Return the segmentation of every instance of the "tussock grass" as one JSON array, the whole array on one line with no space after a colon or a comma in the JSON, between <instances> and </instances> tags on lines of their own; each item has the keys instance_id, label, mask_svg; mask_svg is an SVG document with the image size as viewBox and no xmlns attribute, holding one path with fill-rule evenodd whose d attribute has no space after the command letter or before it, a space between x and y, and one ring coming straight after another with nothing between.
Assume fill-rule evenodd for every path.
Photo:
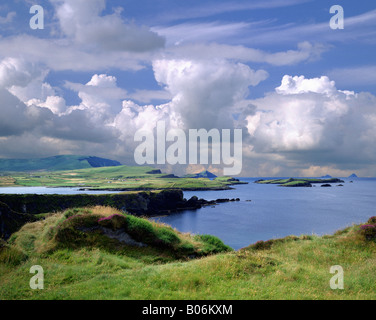
<instances>
[{"instance_id":1,"label":"tussock grass","mask_svg":"<svg viewBox=\"0 0 376 320\"><path fill-rule=\"evenodd\" d=\"M194 236L177 232L168 226L128 216L109 208L95 207L55 214L50 216L44 221L26 225L5 244L0 242L0 257L8 257L0 259L0 299L376 299L376 242L365 238L360 231L360 226L354 226L341 230L330 236L292 236L256 244L235 252L222 252L206 256L202 254L206 249L206 254L214 253L213 246L219 251L227 248L214 237L203 235ZM88 223L93 216L101 218L114 217L102 220L114 229L127 228L123 219L129 220L130 228L144 235L149 235L151 240L162 239L172 246L149 245L143 248L124 246L113 240L104 240L103 236L94 232L92 237L83 237L81 245L58 243L54 237L57 233L45 231L58 226L79 226L82 221ZM30 279L29 268L36 264L43 266L45 273L45 290L32 290L27 287ZM344 270L344 290L331 290L329 283L332 276L329 271L332 265L341 265ZM181 246L186 246L196 251L196 259L189 260ZM83 220L75 220L74 216L80 216ZM150 232L157 238L151 237Z\"/></svg>"},{"instance_id":2,"label":"tussock grass","mask_svg":"<svg viewBox=\"0 0 376 320\"><path fill-rule=\"evenodd\" d=\"M78 249L84 247L98 247L110 251L122 251L126 245L122 245L118 240L107 237L103 232L103 228L126 233L135 240L157 251L163 256L169 255L174 258L187 258L188 255L201 256L219 252L231 251L232 249L225 245L218 238L210 236L210 241L204 238L181 233L169 226L126 214L110 207L95 206L95 207L69 209L63 212L49 215L43 220L24 225L21 230L10 238L9 243L18 250L26 254L48 254L58 249L65 248Z\"/></svg>"}]
</instances>

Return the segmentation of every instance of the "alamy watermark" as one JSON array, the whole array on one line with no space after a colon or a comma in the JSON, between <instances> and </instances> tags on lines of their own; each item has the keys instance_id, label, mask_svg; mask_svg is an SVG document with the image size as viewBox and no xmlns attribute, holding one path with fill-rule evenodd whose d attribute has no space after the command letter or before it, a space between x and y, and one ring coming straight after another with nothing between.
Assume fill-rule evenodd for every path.
<instances>
[{"instance_id":1,"label":"alamy watermark","mask_svg":"<svg viewBox=\"0 0 376 320\"><path fill-rule=\"evenodd\" d=\"M331 29L335 30L338 29L344 29L344 10L342 6L340 5L334 5L329 9L330 14L334 14L331 18L329 24ZM31 29L35 30L40 29L44 29L44 10L42 6L38 5L33 5L30 9L30 14L34 14L29 23Z\"/></svg>"},{"instance_id":2,"label":"alamy watermark","mask_svg":"<svg viewBox=\"0 0 376 320\"><path fill-rule=\"evenodd\" d=\"M330 273L335 275L330 279L330 288L333 290L339 290L337 289L343 290L344 288L344 271L342 267L338 265L337 265L330 267Z\"/></svg>"},{"instance_id":3,"label":"alamy watermark","mask_svg":"<svg viewBox=\"0 0 376 320\"><path fill-rule=\"evenodd\" d=\"M39 29L43 30L44 28L44 10L42 6L38 5L33 5L30 9L30 14L34 14L31 18L29 23L30 27L30 28L34 30Z\"/></svg>"},{"instance_id":4,"label":"alamy watermark","mask_svg":"<svg viewBox=\"0 0 376 320\"><path fill-rule=\"evenodd\" d=\"M38 289L44 289L44 272L43 267L42 267L39 265L33 265L30 269L30 273L35 274L30 280L29 284L31 289L35 290Z\"/></svg>"},{"instance_id":5,"label":"alamy watermark","mask_svg":"<svg viewBox=\"0 0 376 320\"><path fill-rule=\"evenodd\" d=\"M242 129L233 129L233 138L231 142L231 129L212 129L208 131L205 129L190 129L188 138L184 130L177 128L171 129L166 133L166 125L164 121L158 121L156 128L156 139L155 139L153 130L139 130L134 134L134 142L142 142L136 148L134 154L135 162L140 165L168 164L173 165L179 164L184 165L189 164L194 165L198 164L205 165L211 164L216 165L225 165L223 171L224 175L237 175L241 173L242 169ZM211 161L209 164L209 157L211 149ZM231 154L231 149L233 149L233 157Z\"/></svg>"},{"instance_id":6,"label":"alamy watermark","mask_svg":"<svg viewBox=\"0 0 376 320\"><path fill-rule=\"evenodd\" d=\"M333 5L330 9L330 13L335 15L330 19L330 23L329 24L331 29L335 30L338 29L344 29L344 10L342 6L338 5Z\"/></svg>"}]
</instances>

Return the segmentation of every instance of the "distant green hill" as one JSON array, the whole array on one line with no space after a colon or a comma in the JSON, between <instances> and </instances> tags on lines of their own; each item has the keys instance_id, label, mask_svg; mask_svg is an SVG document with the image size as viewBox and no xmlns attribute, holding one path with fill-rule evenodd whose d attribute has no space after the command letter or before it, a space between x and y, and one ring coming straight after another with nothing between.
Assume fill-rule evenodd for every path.
<instances>
[{"instance_id":1,"label":"distant green hill","mask_svg":"<svg viewBox=\"0 0 376 320\"><path fill-rule=\"evenodd\" d=\"M91 156L65 155L55 156L46 158L34 159L0 159L0 172L7 172L11 171L16 172L41 171L47 171L70 170L101 167L115 166L119 166L122 164L117 161Z\"/></svg>"}]
</instances>

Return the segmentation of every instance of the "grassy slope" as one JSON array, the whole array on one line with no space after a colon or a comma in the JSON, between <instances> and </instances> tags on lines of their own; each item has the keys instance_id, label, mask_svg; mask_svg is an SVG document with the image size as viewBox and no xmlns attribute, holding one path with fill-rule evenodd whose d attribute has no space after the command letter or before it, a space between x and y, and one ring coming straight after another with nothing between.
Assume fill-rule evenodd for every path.
<instances>
[{"instance_id":1,"label":"grassy slope","mask_svg":"<svg viewBox=\"0 0 376 320\"><path fill-rule=\"evenodd\" d=\"M61 246L52 240L45 241L49 232L62 218L61 213L39 222L26 225L12 239L12 258L6 263L0 263L0 299L376 299L376 242L363 240L357 232L358 226L351 227L332 236L318 237L289 237L282 240L258 244L236 252L222 253L189 261L182 256L176 257L171 250L162 250L156 247L140 248L120 248L114 242L104 246L97 238L97 245L85 246ZM31 275L28 271L32 265L42 265L45 272L45 289L33 291L28 286ZM332 265L341 265L345 272L345 290L331 290L328 283L333 275L328 272ZM177 234L180 238L202 249L204 244L187 235ZM112 209L102 209L104 216L112 214ZM16 249L25 252L16 254ZM154 228L163 227L154 224Z\"/></svg>"},{"instance_id":2,"label":"grassy slope","mask_svg":"<svg viewBox=\"0 0 376 320\"><path fill-rule=\"evenodd\" d=\"M233 183L224 179L212 180L204 178L197 179L187 178L163 178L166 174L147 174L155 168L138 166L118 166L114 167L89 168L85 169L64 171L42 172L30 174L22 173L12 173L6 176L0 177L0 186L44 186L57 187L61 186L70 187L82 187L96 189L115 189L119 188L124 189L155 189L178 188L184 189L197 188L223 188Z\"/></svg>"},{"instance_id":3,"label":"grassy slope","mask_svg":"<svg viewBox=\"0 0 376 320\"><path fill-rule=\"evenodd\" d=\"M44 169L51 170L59 170L66 169L64 170L76 169L91 168L91 166L87 160L80 161L81 158L84 158L81 156L67 155L65 156L59 156L47 158L39 159L0 159L0 165L1 171L32 171Z\"/></svg>"}]
</instances>

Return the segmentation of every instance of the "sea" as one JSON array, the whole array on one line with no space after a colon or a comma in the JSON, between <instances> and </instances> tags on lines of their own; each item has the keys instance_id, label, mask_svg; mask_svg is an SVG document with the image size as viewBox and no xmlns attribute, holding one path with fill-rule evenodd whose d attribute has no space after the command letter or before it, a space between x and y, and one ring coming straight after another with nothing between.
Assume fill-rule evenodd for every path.
<instances>
[{"instance_id":1,"label":"sea","mask_svg":"<svg viewBox=\"0 0 376 320\"><path fill-rule=\"evenodd\" d=\"M198 210L181 212L167 216L153 218L153 220L168 224L182 232L189 232L195 234L210 234L219 237L224 243L237 250L259 241L280 238L290 235L319 235L332 234L336 231L352 225L365 222L372 216L376 216L376 178L368 178L344 179L343 188L334 183L331 187L323 187L319 184L312 187L281 187L277 185L265 185L253 183L260 178L242 178L239 180L249 182L245 185L235 185L233 190L215 191L188 191L183 193L187 199L194 196L208 200L214 200L220 198L240 198L239 202L222 203L217 205L204 207Z\"/></svg>"},{"instance_id":2,"label":"sea","mask_svg":"<svg viewBox=\"0 0 376 320\"><path fill-rule=\"evenodd\" d=\"M376 216L376 178L361 178L349 179L345 178L342 188L336 184L326 188L322 187L318 184L311 188L299 187L292 188L258 184L253 183L260 178L239 178L249 184L234 185L232 190L214 191L184 191L184 197L188 199L194 196L208 200L215 200L221 198L239 198L241 201L223 203L213 206L207 206L197 210L188 210L165 216L155 217L151 219L170 225L180 231L196 234L209 234L217 236L226 244L236 250L247 246L260 240L266 240L284 237L290 235L320 235L331 234L350 225L365 222L372 216ZM82 191L77 188L16 187L0 188L0 193L69 194L98 194L115 193L112 191Z\"/></svg>"},{"instance_id":3,"label":"sea","mask_svg":"<svg viewBox=\"0 0 376 320\"><path fill-rule=\"evenodd\" d=\"M0 187L0 194L61 194L65 195L70 194L111 194L121 192L117 191L95 190L94 191L88 190L80 190L80 188L68 187Z\"/></svg>"}]
</instances>

